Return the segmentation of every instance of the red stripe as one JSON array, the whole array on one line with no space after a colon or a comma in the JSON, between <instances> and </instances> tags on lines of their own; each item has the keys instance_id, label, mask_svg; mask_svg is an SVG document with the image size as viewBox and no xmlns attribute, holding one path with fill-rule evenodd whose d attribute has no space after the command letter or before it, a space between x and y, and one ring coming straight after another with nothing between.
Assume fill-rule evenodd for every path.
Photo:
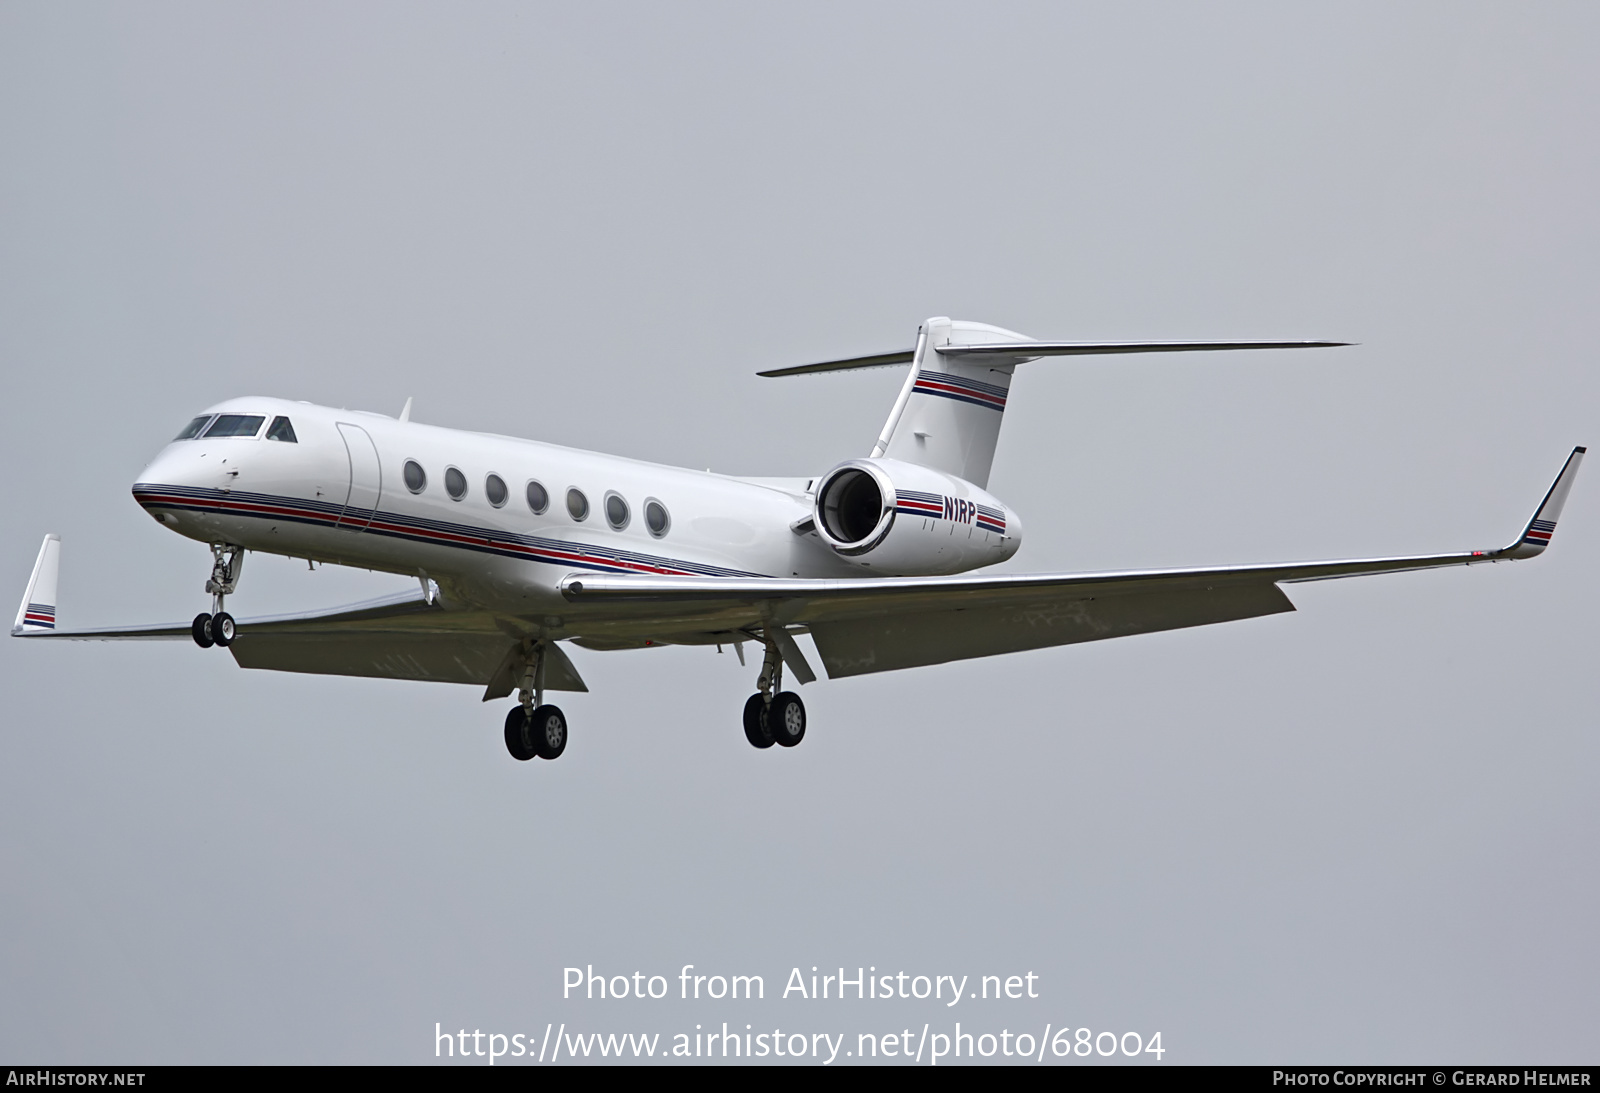
<instances>
[{"instance_id":1,"label":"red stripe","mask_svg":"<svg viewBox=\"0 0 1600 1093\"><path fill-rule=\"evenodd\" d=\"M499 550L510 550L529 557L542 560L552 559L587 564L596 564L661 575L687 575L691 571L670 567L653 566L647 563L553 550L479 536L468 536L390 523L374 518L369 524L359 526L369 529L380 529L437 542L489 547ZM227 511L314 518L330 526L338 526L338 518L323 512L248 502L214 499L207 502L168 495L155 495L189 507L201 505ZM352 520L349 526L358 526Z\"/></svg>"},{"instance_id":2,"label":"red stripe","mask_svg":"<svg viewBox=\"0 0 1600 1093\"><path fill-rule=\"evenodd\" d=\"M993 405L1003 407L1005 403L1005 398L950 385L927 380L919 380L913 389L944 391L978 399L988 402Z\"/></svg>"}]
</instances>

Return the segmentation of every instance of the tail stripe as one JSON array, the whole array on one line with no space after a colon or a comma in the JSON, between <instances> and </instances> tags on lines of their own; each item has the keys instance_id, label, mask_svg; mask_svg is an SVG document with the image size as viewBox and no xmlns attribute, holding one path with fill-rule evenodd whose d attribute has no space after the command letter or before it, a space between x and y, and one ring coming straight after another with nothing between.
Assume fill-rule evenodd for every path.
<instances>
[{"instance_id":1,"label":"tail stripe","mask_svg":"<svg viewBox=\"0 0 1600 1093\"><path fill-rule=\"evenodd\" d=\"M947 398L1003 411L1006 404L1007 388L945 373L923 371L918 376L913 389L915 392Z\"/></svg>"}]
</instances>

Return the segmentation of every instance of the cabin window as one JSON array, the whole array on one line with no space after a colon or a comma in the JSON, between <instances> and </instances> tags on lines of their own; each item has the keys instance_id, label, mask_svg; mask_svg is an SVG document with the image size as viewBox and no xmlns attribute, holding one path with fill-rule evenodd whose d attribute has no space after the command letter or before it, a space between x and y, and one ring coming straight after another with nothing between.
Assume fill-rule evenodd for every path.
<instances>
[{"instance_id":1,"label":"cabin window","mask_svg":"<svg viewBox=\"0 0 1600 1093\"><path fill-rule=\"evenodd\" d=\"M569 489L566 496L567 510L574 521L580 522L586 519L589 511L589 504L583 492L574 487Z\"/></svg>"},{"instance_id":2,"label":"cabin window","mask_svg":"<svg viewBox=\"0 0 1600 1093\"><path fill-rule=\"evenodd\" d=\"M266 433L266 440L290 443L297 443L297 439L290 420L284 416L277 416L272 422Z\"/></svg>"},{"instance_id":3,"label":"cabin window","mask_svg":"<svg viewBox=\"0 0 1600 1093\"><path fill-rule=\"evenodd\" d=\"M630 511L627 501L619 494L613 491L606 494L604 502L604 508L607 521L614 530L622 530L628 525L630 517Z\"/></svg>"},{"instance_id":4,"label":"cabin window","mask_svg":"<svg viewBox=\"0 0 1600 1093\"><path fill-rule=\"evenodd\" d=\"M424 470L416 460L406 460L403 469L403 479L408 490L414 494L421 494L426 486L427 478Z\"/></svg>"},{"instance_id":5,"label":"cabin window","mask_svg":"<svg viewBox=\"0 0 1600 1093\"><path fill-rule=\"evenodd\" d=\"M210 426L203 434L204 438L247 437L255 437L265 419L264 415L223 414L217 416Z\"/></svg>"},{"instance_id":6,"label":"cabin window","mask_svg":"<svg viewBox=\"0 0 1600 1093\"><path fill-rule=\"evenodd\" d=\"M188 440L197 437L206 424L212 419L210 414L194 418L174 439L174 441Z\"/></svg>"},{"instance_id":7,"label":"cabin window","mask_svg":"<svg viewBox=\"0 0 1600 1093\"><path fill-rule=\"evenodd\" d=\"M549 494L545 487L539 482L535 480L527 482L526 491L526 498L528 506L535 515L542 515L548 507L549 501Z\"/></svg>"},{"instance_id":8,"label":"cabin window","mask_svg":"<svg viewBox=\"0 0 1600 1093\"><path fill-rule=\"evenodd\" d=\"M653 498L648 498L645 503L644 510L645 523L648 531L653 537L660 538L664 537L670 528L670 515L664 505L660 501Z\"/></svg>"},{"instance_id":9,"label":"cabin window","mask_svg":"<svg viewBox=\"0 0 1600 1093\"><path fill-rule=\"evenodd\" d=\"M446 492L452 500L459 501L463 499L467 492L467 481L463 473L455 467L447 467L444 478Z\"/></svg>"},{"instance_id":10,"label":"cabin window","mask_svg":"<svg viewBox=\"0 0 1600 1093\"><path fill-rule=\"evenodd\" d=\"M501 477L492 473L486 476L485 485L485 495L493 507L500 508L506 503L508 496L508 491L505 483Z\"/></svg>"}]
</instances>

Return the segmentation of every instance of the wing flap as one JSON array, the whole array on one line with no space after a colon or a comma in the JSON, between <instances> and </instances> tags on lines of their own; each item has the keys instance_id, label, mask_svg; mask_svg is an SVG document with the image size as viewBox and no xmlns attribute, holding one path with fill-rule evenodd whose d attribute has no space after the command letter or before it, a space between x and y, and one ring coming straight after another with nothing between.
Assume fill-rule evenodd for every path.
<instances>
[{"instance_id":1,"label":"wing flap","mask_svg":"<svg viewBox=\"0 0 1600 1093\"><path fill-rule=\"evenodd\" d=\"M253 632L241 630L230 649L240 667L302 673L432 681L484 685L493 675L513 641L505 634L377 633L356 631L312 633L308 632Z\"/></svg>"},{"instance_id":2,"label":"wing flap","mask_svg":"<svg viewBox=\"0 0 1600 1093\"><path fill-rule=\"evenodd\" d=\"M301 673L456 683L490 687L486 699L502 697L515 687L507 670L508 652L515 652L518 643L505 633L334 630L321 632L241 631L230 649L240 667ZM546 690L587 691L575 667L560 649L552 646L546 672Z\"/></svg>"},{"instance_id":3,"label":"wing flap","mask_svg":"<svg viewBox=\"0 0 1600 1093\"><path fill-rule=\"evenodd\" d=\"M1000 654L1244 619L1295 610L1293 605L1279 587L1269 583L1072 599L1042 598L1001 607L961 608L813 624L810 630L830 679Z\"/></svg>"}]
</instances>

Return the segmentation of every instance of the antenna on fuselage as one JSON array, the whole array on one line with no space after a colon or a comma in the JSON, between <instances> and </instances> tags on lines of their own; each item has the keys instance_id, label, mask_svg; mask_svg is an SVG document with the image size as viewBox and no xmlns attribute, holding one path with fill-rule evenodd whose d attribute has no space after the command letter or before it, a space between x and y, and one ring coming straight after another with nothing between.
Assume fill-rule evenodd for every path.
<instances>
[{"instance_id":1,"label":"antenna on fuselage","mask_svg":"<svg viewBox=\"0 0 1600 1093\"><path fill-rule=\"evenodd\" d=\"M401 422L409 422L413 401L412 397L408 397L401 412L400 413L397 420Z\"/></svg>"}]
</instances>

